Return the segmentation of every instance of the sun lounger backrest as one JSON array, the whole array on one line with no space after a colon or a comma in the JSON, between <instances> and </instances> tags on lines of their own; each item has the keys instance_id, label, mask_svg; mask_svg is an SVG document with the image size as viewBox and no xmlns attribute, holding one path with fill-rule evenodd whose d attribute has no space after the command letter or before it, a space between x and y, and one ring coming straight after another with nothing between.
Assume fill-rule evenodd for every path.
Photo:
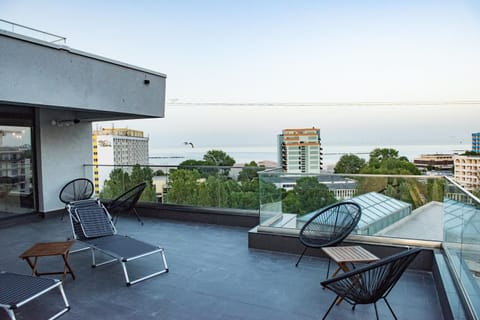
<instances>
[{"instance_id":1,"label":"sun lounger backrest","mask_svg":"<svg viewBox=\"0 0 480 320\"><path fill-rule=\"evenodd\" d=\"M88 239L84 234L80 221L75 211L77 208L92 207L99 207L101 204L97 200L93 199L86 200L82 200L71 202L66 206L67 210L69 214L72 226L72 230L74 233L75 239L82 240Z\"/></svg>"},{"instance_id":2,"label":"sun lounger backrest","mask_svg":"<svg viewBox=\"0 0 480 320\"><path fill-rule=\"evenodd\" d=\"M81 207L75 209L75 213L78 218L84 235L88 238L98 237L111 235L115 234L115 230L111 221L108 216L103 207L97 206L90 206L88 207Z\"/></svg>"},{"instance_id":3,"label":"sun lounger backrest","mask_svg":"<svg viewBox=\"0 0 480 320\"><path fill-rule=\"evenodd\" d=\"M111 221L111 218L108 212L103 205L99 201L92 199L83 200L72 202L66 206L70 215L72 226L76 239L83 240L90 238L112 235L116 233L115 227Z\"/></svg>"}]
</instances>

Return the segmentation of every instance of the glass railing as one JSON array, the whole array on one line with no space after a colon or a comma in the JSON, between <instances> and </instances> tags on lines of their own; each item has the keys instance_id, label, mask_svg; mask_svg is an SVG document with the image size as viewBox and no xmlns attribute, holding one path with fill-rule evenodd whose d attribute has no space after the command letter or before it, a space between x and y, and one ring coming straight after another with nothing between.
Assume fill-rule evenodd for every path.
<instances>
[{"instance_id":1,"label":"glass railing","mask_svg":"<svg viewBox=\"0 0 480 320\"><path fill-rule=\"evenodd\" d=\"M257 173L266 167L244 166L240 167L232 166L171 166L167 165L129 166L85 165L85 176L90 176L93 169L97 196L103 199L112 199L139 183L145 181L147 182L147 187L143 193L140 201L154 202L168 204L210 208L226 208L259 211L259 181Z\"/></svg>"},{"instance_id":2,"label":"glass railing","mask_svg":"<svg viewBox=\"0 0 480 320\"><path fill-rule=\"evenodd\" d=\"M327 174L289 174L277 169L249 166L236 167L224 166L170 166L166 165L134 166L117 166L91 165L85 167L87 176L94 172L97 196L103 199L112 199L141 182L146 181L148 185L139 201L196 207L244 210L259 212L260 229L268 229L297 232L314 211L336 202L350 199L362 205L362 217L354 233L364 235L443 242L443 206L445 179L437 176L351 175Z\"/></svg>"},{"instance_id":3,"label":"glass railing","mask_svg":"<svg viewBox=\"0 0 480 320\"><path fill-rule=\"evenodd\" d=\"M444 199L444 241L443 245L450 263L449 264L458 283L467 303L477 319L480 317L480 200L448 177L447 180Z\"/></svg>"},{"instance_id":4,"label":"glass railing","mask_svg":"<svg viewBox=\"0 0 480 320\"><path fill-rule=\"evenodd\" d=\"M436 241L443 241L443 203L445 181L442 177L432 176L364 175L317 174L296 174L286 173L279 169L263 171L259 173L260 215L260 227L271 230L274 228L299 230L315 211L334 203L345 200L350 200L359 204L362 208L362 214L361 219L354 231L355 234Z\"/></svg>"}]
</instances>

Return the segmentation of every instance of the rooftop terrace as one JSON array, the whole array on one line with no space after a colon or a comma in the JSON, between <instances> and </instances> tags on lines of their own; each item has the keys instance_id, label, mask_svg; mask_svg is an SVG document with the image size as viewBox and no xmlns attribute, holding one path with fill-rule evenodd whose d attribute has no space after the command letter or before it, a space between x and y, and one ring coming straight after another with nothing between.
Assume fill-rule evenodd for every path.
<instances>
[{"instance_id":1,"label":"rooftop terrace","mask_svg":"<svg viewBox=\"0 0 480 320\"><path fill-rule=\"evenodd\" d=\"M334 297L333 293L321 289L319 282L325 278L327 262L325 258L305 257L299 267L295 269L296 255L248 248L248 228L224 226L144 217L145 225L141 226L134 218L121 217L117 225L118 232L165 247L170 272L129 287L125 285L120 265L116 264L92 269L90 253L86 251L71 254L70 261L77 278L73 280L68 276L64 286L72 309L62 319L185 319L318 319L324 314ZM35 242L60 241L71 237L70 222L57 216L50 216L46 219L2 228L0 235L0 252L2 259L1 269L26 274L32 271L18 256ZM402 277L390 295L389 301L400 319L444 319L433 273L409 269ZM375 317L373 305L359 306L353 312L347 303L342 303L330 312L328 319L370 319ZM47 306L57 302L58 297L53 294L41 299L51 299L47 304L44 300L34 301L19 309L17 315L19 319L42 319L49 315ZM40 260L39 269L58 269L62 262L53 257ZM385 304L380 301L379 306L380 317L390 319L391 315ZM144 260L133 268L142 269L159 262ZM6 319L6 314L0 310L0 319Z\"/></svg>"}]
</instances>

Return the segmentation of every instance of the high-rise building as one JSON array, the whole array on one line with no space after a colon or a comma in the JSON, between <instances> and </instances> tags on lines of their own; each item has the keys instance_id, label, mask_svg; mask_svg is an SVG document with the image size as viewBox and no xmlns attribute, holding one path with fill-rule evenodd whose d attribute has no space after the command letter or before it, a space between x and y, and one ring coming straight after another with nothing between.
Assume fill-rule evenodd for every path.
<instances>
[{"instance_id":1,"label":"high-rise building","mask_svg":"<svg viewBox=\"0 0 480 320\"><path fill-rule=\"evenodd\" d=\"M291 173L320 173L322 169L322 154L323 156L320 135L320 129L314 128L292 129L286 129L282 130L282 134L278 135L278 163L280 164L284 171Z\"/></svg>"},{"instance_id":2,"label":"high-rise building","mask_svg":"<svg viewBox=\"0 0 480 320\"><path fill-rule=\"evenodd\" d=\"M478 153L480 153L480 132L476 132L478 133L472 133L472 151Z\"/></svg>"},{"instance_id":3,"label":"high-rise building","mask_svg":"<svg viewBox=\"0 0 480 320\"><path fill-rule=\"evenodd\" d=\"M103 128L94 131L92 136L93 150L94 178L95 192L98 194L103 186L104 181L109 178L109 174L115 168L112 166L132 166L137 164L144 165L148 165L149 161L148 144L149 138L144 136L143 131L135 130L124 128ZM124 171L129 171L132 167L124 167Z\"/></svg>"}]
</instances>

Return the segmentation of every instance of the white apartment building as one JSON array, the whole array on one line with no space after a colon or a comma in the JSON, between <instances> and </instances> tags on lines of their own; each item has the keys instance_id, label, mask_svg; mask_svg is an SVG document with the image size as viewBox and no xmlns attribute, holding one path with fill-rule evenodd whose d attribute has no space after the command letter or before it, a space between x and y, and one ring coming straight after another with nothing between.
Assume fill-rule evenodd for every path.
<instances>
[{"instance_id":1,"label":"white apartment building","mask_svg":"<svg viewBox=\"0 0 480 320\"><path fill-rule=\"evenodd\" d=\"M285 172L294 173L321 173L323 156L320 135L320 129L314 127L312 128L288 129L282 130L282 134L278 135L278 162Z\"/></svg>"},{"instance_id":2,"label":"white apartment building","mask_svg":"<svg viewBox=\"0 0 480 320\"><path fill-rule=\"evenodd\" d=\"M102 128L93 132L92 140L93 144L93 153L94 175L95 192L98 194L103 187L104 181L109 178L109 174L114 168L122 165L128 167L122 168L127 172L131 170L131 166L138 164L143 165L148 165L149 161L149 157L148 146L149 138L144 136L143 131L135 130L124 128Z\"/></svg>"},{"instance_id":3,"label":"white apartment building","mask_svg":"<svg viewBox=\"0 0 480 320\"><path fill-rule=\"evenodd\" d=\"M454 166L454 177L455 181L469 191L472 191L480 188L480 156L456 155L453 156Z\"/></svg>"}]
</instances>

